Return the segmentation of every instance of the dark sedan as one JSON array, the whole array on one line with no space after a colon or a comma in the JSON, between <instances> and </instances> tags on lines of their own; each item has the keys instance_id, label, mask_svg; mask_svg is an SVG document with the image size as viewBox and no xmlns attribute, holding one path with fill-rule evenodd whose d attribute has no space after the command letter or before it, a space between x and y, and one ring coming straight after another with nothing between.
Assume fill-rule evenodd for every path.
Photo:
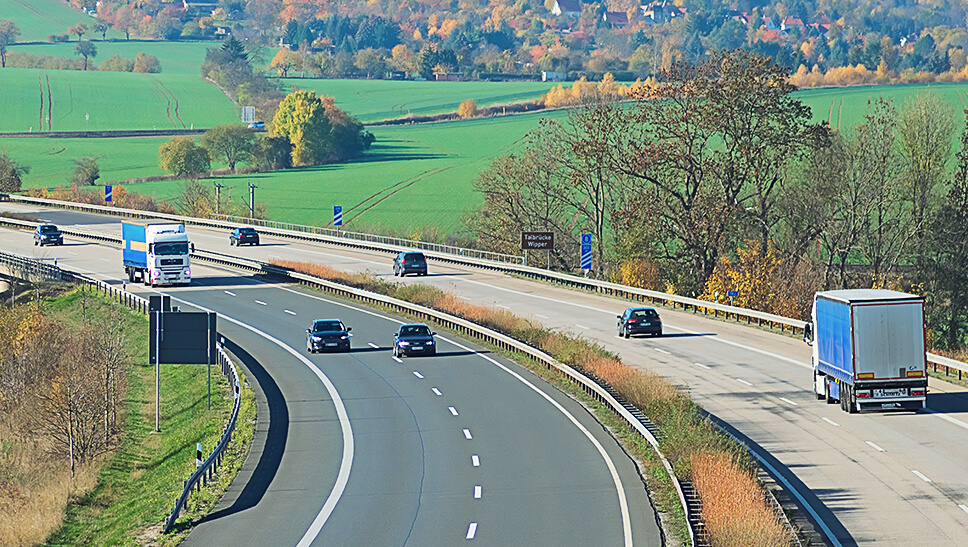
<instances>
[{"instance_id":1,"label":"dark sedan","mask_svg":"<svg viewBox=\"0 0 968 547\"><path fill-rule=\"evenodd\" d=\"M260 237L258 233L254 228L249 227L235 228L229 237L230 242L230 246L239 246L245 244L258 246L260 243Z\"/></svg>"},{"instance_id":2,"label":"dark sedan","mask_svg":"<svg viewBox=\"0 0 968 547\"><path fill-rule=\"evenodd\" d=\"M618 335L627 338L634 334L649 334L655 336L662 336L662 325L661 320L656 310L650 307L633 307L625 310L623 314L618 316Z\"/></svg>"},{"instance_id":3,"label":"dark sedan","mask_svg":"<svg viewBox=\"0 0 968 547\"><path fill-rule=\"evenodd\" d=\"M332 350L349 352L351 349L351 328L346 326L338 319L327 319L325 320L315 320L312 325L312 328L307 329L308 336L307 341L307 349L309 353L315 353L321 351Z\"/></svg>"},{"instance_id":4,"label":"dark sedan","mask_svg":"<svg viewBox=\"0 0 968 547\"><path fill-rule=\"evenodd\" d=\"M62 234L55 224L40 224L35 230L33 237L35 246L56 245L63 245L63 238Z\"/></svg>"},{"instance_id":5,"label":"dark sedan","mask_svg":"<svg viewBox=\"0 0 968 547\"><path fill-rule=\"evenodd\" d=\"M413 355L436 355L436 349L435 335L426 324L405 324L400 327L394 337L393 355L398 357L402 355L410 356Z\"/></svg>"},{"instance_id":6,"label":"dark sedan","mask_svg":"<svg viewBox=\"0 0 968 547\"><path fill-rule=\"evenodd\" d=\"M420 252L401 252L395 258L393 264L393 272L395 276L405 276L408 274L413 274L427 276L427 262L425 256Z\"/></svg>"}]
</instances>

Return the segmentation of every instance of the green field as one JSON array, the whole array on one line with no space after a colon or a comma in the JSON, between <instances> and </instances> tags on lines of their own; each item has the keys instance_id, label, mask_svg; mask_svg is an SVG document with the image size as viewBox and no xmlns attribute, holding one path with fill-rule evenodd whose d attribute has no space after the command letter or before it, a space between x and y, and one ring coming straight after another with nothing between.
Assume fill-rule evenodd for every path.
<instances>
[{"instance_id":1,"label":"green field","mask_svg":"<svg viewBox=\"0 0 968 547\"><path fill-rule=\"evenodd\" d=\"M80 22L90 27L94 23L94 18L73 8L65 2L57 0L0 0L0 19L14 19L20 30L18 41L24 42L33 41L46 41L48 36L52 34L65 34L68 27L73 26ZM123 34L112 29L107 34L107 38L118 37L123 38Z\"/></svg>"},{"instance_id":2,"label":"green field","mask_svg":"<svg viewBox=\"0 0 968 547\"><path fill-rule=\"evenodd\" d=\"M461 101L473 99L479 107L537 99L554 85L549 82L445 82L423 81L310 79L289 79L281 80L286 89L297 89L314 90L317 94L334 97L338 107L350 113L365 123L369 123L409 115L427 115L448 112L456 112Z\"/></svg>"},{"instance_id":3,"label":"green field","mask_svg":"<svg viewBox=\"0 0 968 547\"><path fill-rule=\"evenodd\" d=\"M958 143L961 125L964 119L963 112L968 101L968 83L955 83L897 85L889 86L861 86L855 87L810 89L797 92L796 97L812 109L815 120L828 120L833 128L846 132L862 123L867 110L868 102L875 100L879 97L892 98L895 106L900 109L905 101L922 92L930 91L939 95L949 103L955 110L958 130L953 142Z\"/></svg>"},{"instance_id":4,"label":"green field","mask_svg":"<svg viewBox=\"0 0 968 547\"><path fill-rule=\"evenodd\" d=\"M97 55L90 61L96 65L106 59L116 55L126 59L133 60L139 52L145 52L158 58L162 68L162 74L169 75L180 74L193 76L199 79L201 84L200 68L208 49L220 47L221 43L213 41L180 41L176 42L141 40L136 39L128 40L101 41L99 36L95 37L85 36L91 40L97 50ZM47 55L53 57L79 58L74 51L77 46L76 36L72 42L60 43L21 44L9 47L10 52L31 54L37 56Z\"/></svg>"},{"instance_id":5,"label":"green field","mask_svg":"<svg viewBox=\"0 0 968 547\"><path fill-rule=\"evenodd\" d=\"M0 103L4 106L0 124L0 131L35 131L45 130L62 131L208 127L222 123L236 123L239 119L234 104L216 87L202 81L199 76L180 75L69 71L7 68L0 71Z\"/></svg>"}]
</instances>

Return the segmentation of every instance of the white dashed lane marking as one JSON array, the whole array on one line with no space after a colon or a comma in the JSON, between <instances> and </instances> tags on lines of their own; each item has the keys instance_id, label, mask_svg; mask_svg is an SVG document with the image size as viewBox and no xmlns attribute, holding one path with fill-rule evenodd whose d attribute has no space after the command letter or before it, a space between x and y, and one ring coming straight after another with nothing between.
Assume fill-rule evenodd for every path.
<instances>
[{"instance_id":1,"label":"white dashed lane marking","mask_svg":"<svg viewBox=\"0 0 968 547\"><path fill-rule=\"evenodd\" d=\"M441 396L442 394L438 388L435 387L431 389L433 393L438 396Z\"/></svg>"},{"instance_id":2,"label":"white dashed lane marking","mask_svg":"<svg viewBox=\"0 0 968 547\"><path fill-rule=\"evenodd\" d=\"M482 486L477 484L474 488L474 498L477 499L481 499L482 497Z\"/></svg>"},{"instance_id":3,"label":"white dashed lane marking","mask_svg":"<svg viewBox=\"0 0 968 547\"><path fill-rule=\"evenodd\" d=\"M752 387L753 384L749 382L739 378L736 378L737 381L744 384L745 385Z\"/></svg>"},{"instance_id":4,"label":"white dashed lane marking","mask_svg":"<svg viewBox=\"0 0 968 547\"><path fill-rule=\"evenodd\" d=\"M474 453L471 458L472 462L472 466L477 467L481 466L480 465L480 459L478 455Z\"/></svg>"},{"instance_id":5,"label":"white dashed lane marking","mask_svg":"<svg viewBox=\"0 0 968 547\"><path fill-rule=\"evenodd\" d=\"M267 303L259 300L257 300L254 302L260 305L267 306Z\"/></svg>"},{"instance_id":6,"label":"white dashed lane marking","mask_svg":"<svg viewBox=\"0 0 968 547\"><path fill-rule=\"evenodd\" d=\"M694 364L700 367L708 370L712 368L711 367L703 364L701 363L696 362Z\"/></svg>"},{"instance_id":7,"label":"white dashed lane marking","mask_svg":"<svg viewBox=\"0 0 968 547\"><path fill-rule=\"evenodd\" d=\"M789 404L794 406L798 406L798 403L784 397L780 397L780 401L781 400Z\"/></svg>"},{"instance_id":8,"label":"white dashed lane marking","mask_svg":"<svg viewBox=\"0 0 968 547\"><path fill-rule=\"evenodd\" d=\"M866 445L867 444L879 452L885 452L885 449L870 441L866 441Z\"/></svg>"},{"instance_id":9,"label":"white dashed lane marking","mask_svg":"<svg viewBox=\"0 0 968 547\"><path fill-rule=\"evenodd\" d=\"M296 314L296 313L292 311L287 309L288 310L284 310L285 313L295 316Z\"/></svg>"},{"instance_id":10,"label":"white dashed lane marking","mask_svg":"<svg viewBox=\"0 0 968 547\"><path fill-rule=\"evenodd\" d=\"M826 422L834 426L839 427L840 424L837 423L832 420L828 419L830 418L823 417L822 419Z\"/></svg>"},{"instance_id":11,"label":"white dashed lane marking","mask_svg":"<svg viewBox=\"0 0 968 547\"><path fill-rule=\"evenodd\" d=\"M458 412L455 407L452 406L448 407L448 408L450 412L453 416L458 416Z\"/></svg>"},{"instance_id":12,"label":"white dashed lane marking","mask_svg":"<svg viewBox=\"0 0 968 547\"><path fill-rule=\"evenodd\" d=\"M379 349L379 346L371 342L367 344L372 348L377 349Z\"/></svg>"},{"instance_id":13,"label":"white dashed lane marking","mask_svg":"<svg viewBox=\"0 0 968 547\"><path fill-rule=\"evenodd\" d=\"M911 470L913 474L914 474L925 482L929 483L933 482L929 478L917 470Z\"/></svg>"},{"instance_id":14,"label":"white dashed lane marking","mask_svg":"<svg viewBox=\"0 0 968 547\"><path fill-rule=\"evenodd\" d=\"M466 539L471 540L469 539L474 539L477 529L477 523L472 521L469 525L466 537Z\"/></svg>"},{"instance_id":15,"label":"white dashed lane marking","mask_svg":"<svg viewBox=\"0 0 968 547\"><path fill-rule=\"evenodd\" d=\"M470 440L472 437L471 433L469 429L465 428L464 430L463 428L463 433L466 439Z\"/></svg>"},{"instance_id":16,"label":"white dashed lane marking","mask_svg":"<svg viewBox=\"0 0 968 547\"><path fill-rule=\"evenodd\" d=\"M413 373L417 378L421 379L425 378L417 371L413 371Z\"/></svg>"},{"instance_id":17,"label":"white dashed lane marking","mask_svg":"<svg viewBox=\"0 0 968 547\"><path fill-rule=\"evenodd\" d=\"M226 290L223 290L224 293L234 297L236 296L236 294L230 291Z\"/></svg>"}]
</instances>

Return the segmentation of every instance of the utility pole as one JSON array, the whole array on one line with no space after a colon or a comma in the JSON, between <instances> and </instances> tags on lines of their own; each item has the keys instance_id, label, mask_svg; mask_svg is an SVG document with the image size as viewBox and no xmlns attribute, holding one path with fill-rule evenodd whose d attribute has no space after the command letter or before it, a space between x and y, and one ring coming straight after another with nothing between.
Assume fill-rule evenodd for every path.
<instances>
[{"instance_id":1,"label":"utility pole","mask_svg":"<svg viewBox=\"0 0 968 547\"><path fill-rule=\"evenodd\" d=\"M250 193L249 199L250 219L254 217L254 210L255 204L254 195L254 191L257 186L252 183L249 183L249 187Z\"/></svg>"},{"instance_id":2,"label":"utility pole","mask_svg":"<svg viewBox=\"0 0 968 547\"><path fill-rule=\"evenodd\" d=\"M215 212L216 216L220 215L220 193L221 189L224 185L220 184L214 180L213 183L215 190L215 199L216 197L215 207L216 211Z\"/></svg>"}]
</instances>

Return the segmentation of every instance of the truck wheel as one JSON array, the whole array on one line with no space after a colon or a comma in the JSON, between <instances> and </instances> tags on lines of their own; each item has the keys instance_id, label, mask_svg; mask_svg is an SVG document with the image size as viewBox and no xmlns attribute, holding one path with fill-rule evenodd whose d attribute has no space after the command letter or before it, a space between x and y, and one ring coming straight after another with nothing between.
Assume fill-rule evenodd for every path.
<instances>
[{"instance_id":1,"label":"truck wheel","mask_svg":"<svg viewBox=\"0 0 968 547\"><path fill-rule=\"evenodd\" d=\"M833 399L830 394L830 380L825 380L825 396L824 394L826 404L835 404L838 400Z\"/></svg>"},{"instance_id":2,"label":"truck wheel","mask_svg":"<svg viewBox=\"0 0 968 547\"><path fill-rule=\"evenodd\" d=\"M848 414L853 414L857 413L857 409L854 403L855 401L853 395L853 388L851 387L847 389L846 397L842 397L846 400L845 405L845 409Z\"/></svg>"}]
</instances>

